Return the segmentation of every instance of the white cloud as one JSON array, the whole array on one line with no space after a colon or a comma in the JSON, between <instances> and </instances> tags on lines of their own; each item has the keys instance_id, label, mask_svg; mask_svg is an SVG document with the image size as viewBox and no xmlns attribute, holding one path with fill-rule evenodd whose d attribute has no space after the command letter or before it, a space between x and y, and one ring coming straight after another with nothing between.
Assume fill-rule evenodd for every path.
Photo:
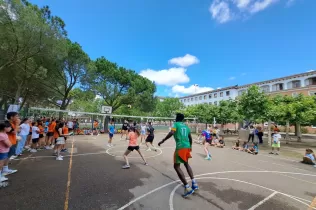
<instances>
[{"instance_id":1,"label":"white cloud","mask_svg":"<svg viewBox=\"0 0 316 210\"><path fill-rule=\"evenodd\" d=\"M280 1L282 0L213 0L209 9L213 19L220 23L225 23L238 18L246 18L256 13L264 10L271 6L275 3ZM288 6L292 5L296 0L284 0L282 1L287 3L285 4Z\"/></svg>"},{"instance_id":2,"label":"white cloud","mask_svg":"<svg viewBox=\"0 0 316 210\"><path fill-rule=\"evenodd\" d=\"M214 0L211 5L209 9L209 10L212 15L213 19L214 19L220 23L224 23L229 21L233 18L231 16L231 12L229 6L229 5L227 2L219 0Z\"/></svg>"},{"instance_id":3,"label":"white cloud","mask_svg":"<svg viewBox=\"0 0 316 210\"><path fill-rule=\"evenodd\" d=\"M312 72L316 71L316 70L309 70L306 72Z\"/></svg>"},{"instance_id":4,"label":"white cloud","mask_svg":"<svg viewBox=\"0 0 316 210\"><path fill-rule=\"evenodd\" d=\"M236 78L232 76L232 77L229 78L229 80L235 80Z\"/></svg>"},{"instance_id":5,"label":"white cloud","mask_svg":"<svg viewBox=\"0 0 316 210\"><path fill-rule=\"evenodd\" d=\"M235 3L238 8L242 9L247 7L251 1L252 0L235 0Z\"/></svg>"},{"instance_id":6,"label":"white cloud","mask_svg":"<svg viewBox=\"0 0 316 210\"><path fill-rule=\"evenodd\" d=\"M186 69L184 68L179 67L177 68L173 68L161 70L156 71L156 70L149 69L143 70L140 73L140 75L147 78L152 81L154 81L157 85L161 85L172 86L183 83L186 83L190 81L190 80L187 74L186 73Z\"/></svg>"},{"instance_id":7,"label":"white cloud","mask_svg":"<svg viewBox=\"0 0 316 210\"><path fill-rule=\"evenodd\" d=\"M279 0L262 0L258 1L254 2L254 3L250 8L250 13L255 13L261 11L265 9L277 1Z\"/></svg>"},{"instance_id":8,"label":"white cloud","mask_svg":"<svg viewBox=\"0 0 316 210\"><path fill-rule=\"evenodd\" d=\"M204 92L213 90L213 88L209 87L201 87L192 85L188 87L177 85L176 85L172 87L172 91L173 93L188 94L192 94Z\"/></svg>"},{"instance_id":9,"label":"white cloud","mask_svg":"<svg viewBox=\"0 0 316 210\"><path fill-rule=\"evenodd\" d=\"M173 64L178 66L185 67L191 66L191 65L199 63L199 59L195 56L188 54L186 54L186 55L182 57L178 57L170 59L168 62L169 64Z\"/></svg>"}]
</instances>

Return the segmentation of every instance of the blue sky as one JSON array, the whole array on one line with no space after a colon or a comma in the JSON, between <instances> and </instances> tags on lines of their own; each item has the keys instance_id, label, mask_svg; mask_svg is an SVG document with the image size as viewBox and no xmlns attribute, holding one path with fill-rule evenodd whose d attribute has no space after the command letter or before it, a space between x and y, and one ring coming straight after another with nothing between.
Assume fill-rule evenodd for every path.
<instances>
[{"instance_id":1,"label":"blue sky","mask_svg":"<svg viewBox=\"0 0 316 210\"><path fill-rule=\"evenodd\" d=\"M240 85L308 71L316 68L316 0L310 0L171 0L127 0L123 1L107 0L92 0L86 1L64 0L30 0L39 6L49 5L54 15L60 16L65 22L70 39L80 43L92 59L102 56L153 80L158 84L157 95L162 96L179 96L232 85ZM193 84L198 84L199 88L193 88Z\"/></svg>"}]
</instances>

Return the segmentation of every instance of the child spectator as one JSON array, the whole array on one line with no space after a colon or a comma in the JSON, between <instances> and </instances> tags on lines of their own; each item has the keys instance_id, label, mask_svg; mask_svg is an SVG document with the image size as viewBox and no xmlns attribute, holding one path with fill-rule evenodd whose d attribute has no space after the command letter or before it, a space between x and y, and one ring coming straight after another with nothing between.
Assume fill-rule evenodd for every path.
<instances>
[{"instance_id":1,"label":"child spectator","mask_svg":"<svg viewBox=\"0 0 316 210\"><path fill-rule=\"evenodd\" d=\"M8 178L4 177L4 175L2 173L4 164L7 159L8 161L8 153L12 144L9 139L7 133L11 131L11 125L10 123L6 121L5 123L0 123L0 184L2 187L1 182L8 181Z\"/></svg>"},{"instance_id":2,"label":"child spectator","mask_svg":"<svg viewBox=\"0 0 316 210\"><path fill-rule=\"evenodd\" d=\"M272 147L272 151L268 154L272 154L279 155L280 148L280 144L281 136L279 133L279 130L277 129L274 130L273 138ZM278 149L277 150L277 151L278 152L274 153L274 148Z\"/></svg>"},{"instance_id":3,"label":"child spectator","mask_svg":"<svg viewBox=\"0 0 316 210\"><path fill-rule=\"evenodd\" d=\"M224 148L225 145L224 138L225 137L221 136L218 138L220 139L217 144L216 147L223 148Z\"/></svg>"},{"instance_id":4,"label":"child spectator","mask_svg":"<svg viewBox=\"0 0 316 210\"><path fill-rule=\"evenodd\" d=\"M310 149L306 149L305 156L303 158L302 164L303 163L311 165L315 165L313 166L316 167L316 155L312 152L314 151Z\"/></svg>"},{"instance_id":5,"label":"child spectator","mask_svg":"<svg viewBox=\"0 0 316 210\"><path fill-rule=\"evenodd\" d=\"M247 148L247 152L251 154L256 155L258 154L258 147L257 143L253 143L252 145L253 146L248 149Z\"/></svg>"},{"instance_id":6,"label":"child spectator","mask_svg":"<svg viewBox=\"0 0 316 210\"><path fill-rule=\"evenodd\" d=\"M248 144L245 140L242 146L243 147L240 147L239 151L247 151L248 147Z\"/></svg>"},{"instance_id":7,"label":"child spectator","mask_svg":"<svg viewBox=\"0 0 316 210\"><path fill-rule=\"evenodd\" d=\"M240 140L238 137L237 141L236 141L234 146L232 146L232 149L237 150L241 149L240 148Z\"/></svg>"}]
</instances>

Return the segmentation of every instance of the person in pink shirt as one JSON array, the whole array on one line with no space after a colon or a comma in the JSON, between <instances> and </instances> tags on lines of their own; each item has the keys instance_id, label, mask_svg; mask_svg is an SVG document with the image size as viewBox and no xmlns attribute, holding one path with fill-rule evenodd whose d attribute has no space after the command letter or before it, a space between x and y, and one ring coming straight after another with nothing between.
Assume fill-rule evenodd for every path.
<instances>
[{"instance_id":1,"label":"person in pink shirt","mask_svg":"<svg viewBox=\"0 0 316 210\"><path fill-rule=\"evenodd\" d=\"M123 166L121 167L124 169L129 169L130 167L129 162L127 156L134 150L136 150L139 154L143 160L145 165L148 165L146 161L140 151L140 148L137 142L137 140L140 135L139 131L134 127L131 127L128 134L129 138L129 145L123 156L126 162L127 163Z\"/></svg>"},{"instance_id":2,"label":"person in pink shirt","mask_svg":"<svg viewBox=\"0 0 316 210\"><path fill-rule=\"evenodd\" d=\"M0 183L8 180L9 179L3 176L2 175L2 171L4 164L5 160L8 159L8 153L12 144L11 143L6 133L11 131L11 124L7 121L4 123L0 123Z\"/></svg>"}]
</instances>

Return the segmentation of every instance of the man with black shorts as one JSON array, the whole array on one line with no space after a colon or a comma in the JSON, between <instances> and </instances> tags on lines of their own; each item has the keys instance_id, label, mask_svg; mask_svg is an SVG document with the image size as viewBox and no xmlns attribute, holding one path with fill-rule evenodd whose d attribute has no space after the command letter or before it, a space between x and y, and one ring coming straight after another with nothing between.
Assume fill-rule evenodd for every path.
<instances>
[{"instance_id":1,"label":"man with black shorts","mask_svg":"<svg viewBox=\"0 0 316 210\"><path fill-rule=\"evenodd\" d=\"M124 133L125 135L125 140L127 140L128 131L129 125L127 121L128 120L125 120L122 126L122 130L121 139L122 140Z\"/></svg>"},{"instance_id":2,"label":"man with black shorts","mask_svg":"<svg viewBox=\"0 0 316 210\"><path fill-rule=\"evenodd\" d=\"M157 151L157 150L153 145L154 135L154 131L155 129L153 127L151 122L148 122L147 133L148 135L145 141L146 143L146 145L148 149L145 151L150 151L152 150ZM150 143L151 147L147 145L149 144L147 143Z\"/></svg>"}]
</instances>

